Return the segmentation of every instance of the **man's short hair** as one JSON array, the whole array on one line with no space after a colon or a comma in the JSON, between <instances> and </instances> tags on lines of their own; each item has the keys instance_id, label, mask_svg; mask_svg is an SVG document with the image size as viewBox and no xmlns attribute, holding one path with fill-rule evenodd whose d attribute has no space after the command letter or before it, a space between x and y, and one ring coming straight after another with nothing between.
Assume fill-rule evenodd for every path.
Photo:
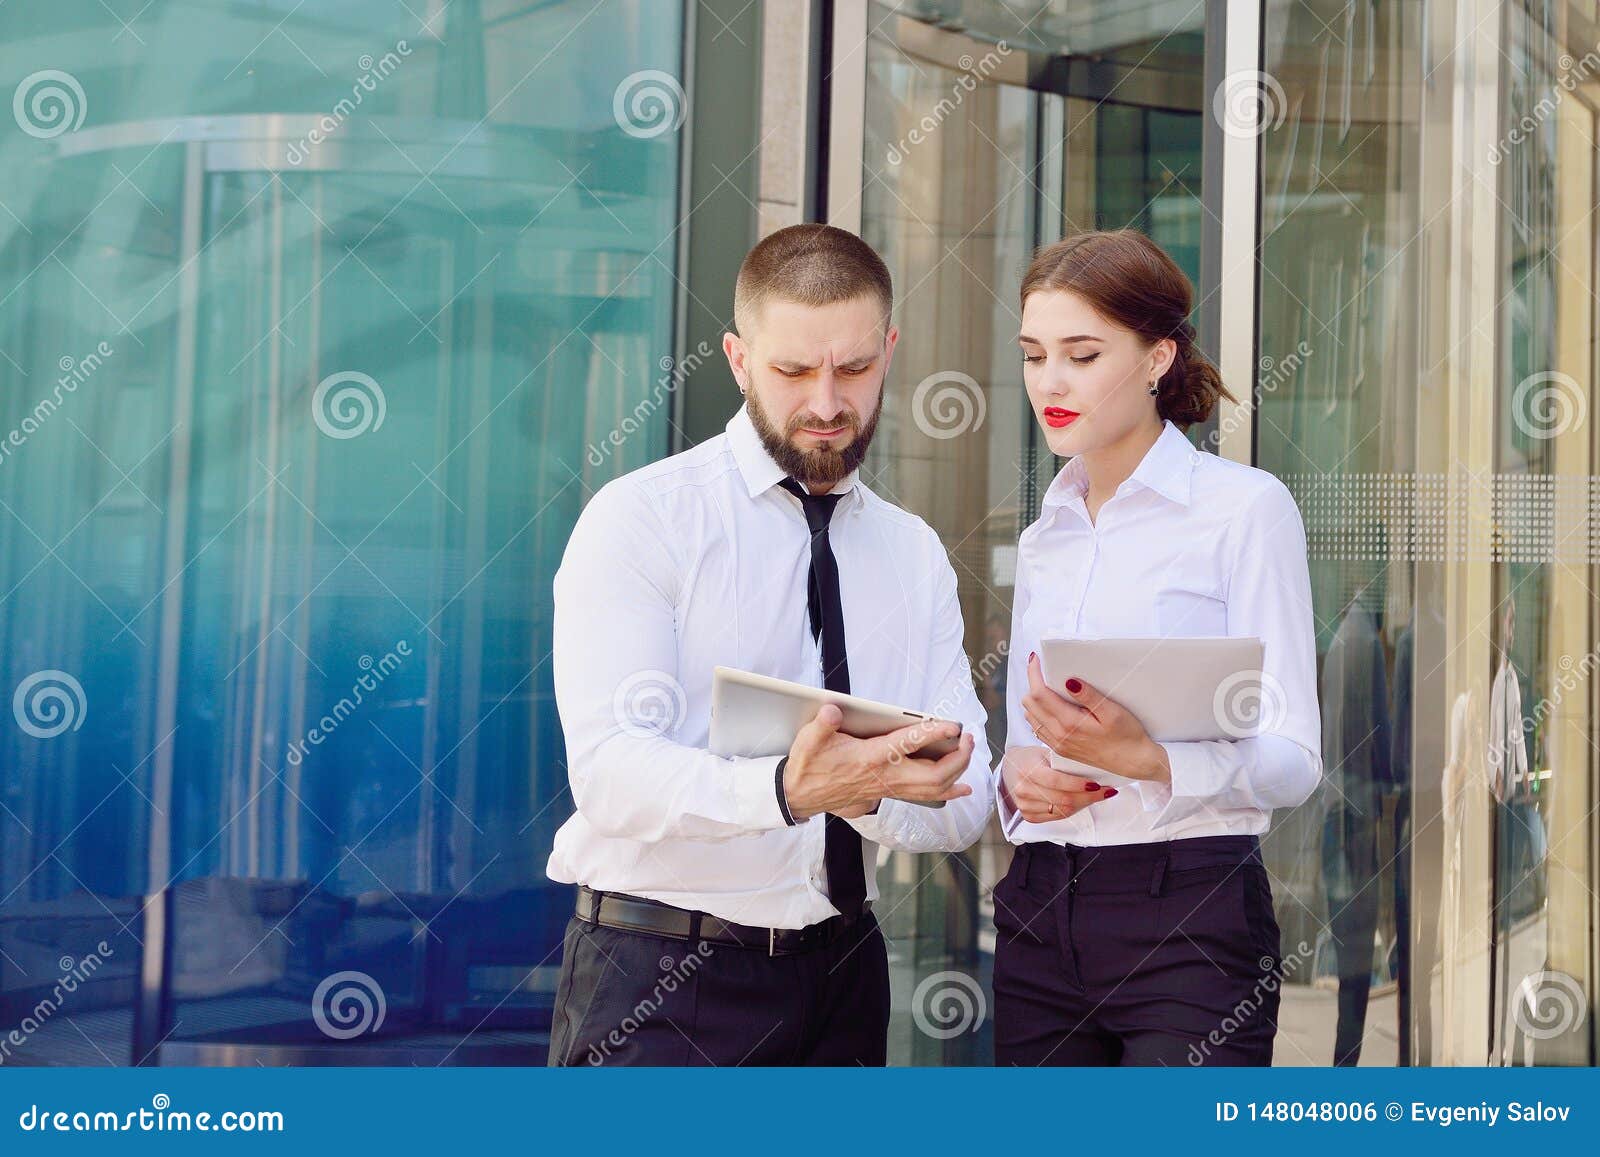
<instances>
[{"instance_id":1,"label":"man's short hair","mask_svg":"<svg viewBox=\"0 0 1600 1157\"><path fill-rule=\"evenodd\" d=\"M871 294L882 303L886 332L893 303L892 277L882 258L861 238L844 230L818 222L785 227L764 238L746 255L737 278L734 299L734 321L740 335L750 337L758 311L767 300L776 298L808 306L824 306Z\"/></svg>"}]
</instances>

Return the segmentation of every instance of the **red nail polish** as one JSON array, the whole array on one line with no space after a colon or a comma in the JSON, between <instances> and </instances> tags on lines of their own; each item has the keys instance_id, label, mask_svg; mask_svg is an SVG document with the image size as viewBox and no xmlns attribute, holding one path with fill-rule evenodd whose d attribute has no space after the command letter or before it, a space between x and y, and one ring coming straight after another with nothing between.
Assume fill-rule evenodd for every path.
<instances>
[{"instance_id":1,"label":"red nail polish","mask_svg":"<svg viewBox=\"0 0 1600 1157\"><path fill-rule=\"evenodd\" d=\"M1114 788L1108 788L1104 798L1108 799L1117 795L1118 794L1118 790Z\"/></svg>"},{"instance_id":2,"label":"red nail polish","mask_svg":"<svg viewBox=\"0 0 1600 1157\"><path fill-rule=\"evenodd\" d=\"M1100 790L1100 785L1091 782L1086 784L1085 790L1090 791L1096 791Z\"/></svg>"},{"instance_id":3,"label":"red nail polish","mask_svg":"<svg viewBox=\"0 0 1600 1157\"><path fill-rule=\"evenodd\" d=\"M1066 687L1069 692L1075 694L1082 690L1082 682L1075 678L1069 678L1066 682Z\"/></svg>"},{"instance_id":4,"label":"red nail polish","mask_svg":"<svg viewBox=\"0 0 1600 1157\"><path fill-rule=\"evenodd\" d=\"M1029 659L1030 664L1036 657L1036 652L1030 652Z\"/></svg>"}]
</instances>

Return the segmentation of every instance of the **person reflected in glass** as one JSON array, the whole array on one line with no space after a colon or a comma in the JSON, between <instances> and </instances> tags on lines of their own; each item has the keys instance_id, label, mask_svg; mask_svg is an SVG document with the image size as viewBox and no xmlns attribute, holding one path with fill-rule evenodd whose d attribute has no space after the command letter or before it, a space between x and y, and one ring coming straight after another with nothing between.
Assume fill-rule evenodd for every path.
<instances>
[{"instance_id":1,"label":"person reflected in glass","mask_svg":"<svg viewBox=\"0 0 1600 1157\"><path fill-rule=\"evenodd\" d=\"M1002 827L1017 850L995 893L994 1041L1000 1065L1263 1065L1271 1063L1284 966L1260 842L1274 808L1295 806L1312 794L1321 774L1312 605L1303 522L1290 491L1272 474L1198 450L1183 433L1231 395L1193 340L1190 281L1163 250L1136 231L1083 233L1038 251L1022 282L1020 343L1027 396L1052 453L1068 459L1019 542L1007 698L1007 746L999 790ZM1059 685L1046 685L1037 653L1045 637L1245 636L1265 641L1262 693L1243 738L1157 743L1108 687L1094 687L1081 672L1061 672ZM1052 755L1078 770L1053 768Z\"/></svg>"},{"instance_id":2,"label":"person reflected in glass","mask_svg":"<svg viewBox=\"0 0 1600 1157\"><path fill-rule=\"evenodd\" d=\"M1369 586L1363 582L1348 600L1323 660L1320 697L1323 716L1323 790L1327 803L1322 842L1323 883L1338 975L1338 1009L1332 1060L1339 1067L1359 1064L1374 969L1375 944L1381 905L1380 877L1386 857L1380 854L1379 826L1384 812L1384 800L1393 787L1390 708L1385 654L1376 613L1367 604Z\"/></svg>"}]
</instances>

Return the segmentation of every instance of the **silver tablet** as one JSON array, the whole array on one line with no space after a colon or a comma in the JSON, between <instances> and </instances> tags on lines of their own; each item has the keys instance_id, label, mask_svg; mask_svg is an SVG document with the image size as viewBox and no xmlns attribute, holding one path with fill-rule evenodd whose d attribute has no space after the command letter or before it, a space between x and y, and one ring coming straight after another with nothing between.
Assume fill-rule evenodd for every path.
<instances>
[{"instance_id":1,"label":"silver tablet","mask_svg":"<svg viewBox=\"0 0 1600 1157\"><path fill-rule=\"evenodd\" d=\"M1039 646L1041 669L1048 686L1070 701L1073 697L1064 688L1068 677L1081 677L1129 710L1157 742L1242 739L1256 733L1263 718L1271 719L1285 707L1275 700L1262 676L1263 642L1253 637L1135 638L1044 638ZM1051 754L1053 767L1107 782L1124 782L1114 769L1095 768Z\"/></svg>"},{"instance_id":2,"label":"silver tablet","mask_svg":"<svg viewBox=\"0 0 1600 1157\"><path fill-rule=\"evenodd\" d=\"M840 731L857 738L874 738L922 720L932 726L946 721L927 714L885 703L718 665L713 672L709 750L724 757L758 757L787 754L799 730L812 720L824 704L836 704L844 714ZM911 753L918 758L938 758L958 748L958 739L933 741ZM937 801L926 806L943 807L945 801Z\"/></svg>"},{"instance_id":3,"label":"silver tablet","mask_svg":"<svg viewBox=\"0 0 1600 1157\"><path fill-rule=\"evenodd\" d=\"M1039 646L1043 676L1052 688L1070 700L1064 684L1069 677L1083 678L1128 709L1156 741L1182 741L1243 738L1253 733L1261 708L1263 644L1258 637L1178 637L1166 638L1045 638Z\"/></svg>"}]
</instances>

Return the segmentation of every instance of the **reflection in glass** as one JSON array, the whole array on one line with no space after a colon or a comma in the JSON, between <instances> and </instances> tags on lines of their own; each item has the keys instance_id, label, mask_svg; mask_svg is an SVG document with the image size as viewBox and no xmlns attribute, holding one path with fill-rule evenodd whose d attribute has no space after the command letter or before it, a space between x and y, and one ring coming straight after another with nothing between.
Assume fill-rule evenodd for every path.
<instances>
[{"instance_id":1,"label":"reflection in glass","mask_svg":"<svg viewBox=\"0 0 1600 1157\"><path fill-rule=\"evenodd\" d=\"M551 836L570 806L548 666L550 580L584 497L606 480L666 452L661 360L671 349L679 135L620 122L612 98L633 73L680 71L680 8L634 0L514 6L461 0L430 15L339 0L293 10L156 0L128 35L95 0L0 9L0 35L23 55L79 68L88 113L76 131L0 134L8 181L0 250L9 291L0 306L0 432L17 428L72 364L83 379L0 467L0 686L58 668L83 686L83 726L51 739L0 729L0 1025L12 1025L61 967L106 940L108 965L16 1058L21 1063L129 1063L146 918L168 917L163 1016L139 1027L164 1058L251 1063L239 1046L327 1047L312 1001L324 979L356 971L383 995L387 1018L368 1043L455 1063L484 1048L538 1061L571 892L542 878Z\"/></svg>"},{"instance_id":2,"label":"reflection in glass","mask_svg":"<svg viewBox=\"0 0 1600 1157\"><path fill-rule=\"evenodd\" d=\"M1412 908L1409 903L1412 575L1395 501L1413 468L1418 398L1408 385L1416 353L1414 328L1400 322L1417 289L1414 147L1418 125L1401 96L1418 83L1420 4L1296 3L1265 6L1265 67L1277 87L1262 145L1260 360L1255 416L1258 465L1280 475L1295 494L1307 522L1320 659L1324 781L1312 801L1276 818L1265 844L1287 956L1306 956L1286 984L1280 1021L1280 1064L1407 1064L1408 1009L1427 1020L1430 994L1409 984L1412 971L1428 962L1410 960Z\"/></svg>"},{"instance_id":3,"label":"reflection in glass","mask_svg":"<svg viewBox=\"0 0 1600 1157\"><path fill-rule=\"evenodd\" d=\"M1037 516L1039 496L1060 465L1045 449L1022 385L1017 291L1032 250L1077 229L1131 227L1149 232L1198 280L1202 111L1200 8L1190 8L1153 30L1119 19L1116 4L1087 4L1075 15L1071 38L1053 37L1051 16L992 1L955 5L966 36L896 17L890 6L953 26L950 5L871 6L861 234L884 255L894 277L901 337L888 382L882 423L866 467L871 484L889 499L924 516L944 538L957 573L974 676L989 714L991 750L1004 749L1006 653L1018 534ZM981 1064L992 1058L987 1033L943 1035L920 1001L938 992L942 975L954 971L987 985L994 941L990 887L1005 873L1011 850L996 827L967 854L939 858L891 855L880 879L897 994L890 1062ZM1094 37L1097 69L1075 52ZM1007 69L1029 49L1038 67Z\"/></svg>"}]
</instances>

